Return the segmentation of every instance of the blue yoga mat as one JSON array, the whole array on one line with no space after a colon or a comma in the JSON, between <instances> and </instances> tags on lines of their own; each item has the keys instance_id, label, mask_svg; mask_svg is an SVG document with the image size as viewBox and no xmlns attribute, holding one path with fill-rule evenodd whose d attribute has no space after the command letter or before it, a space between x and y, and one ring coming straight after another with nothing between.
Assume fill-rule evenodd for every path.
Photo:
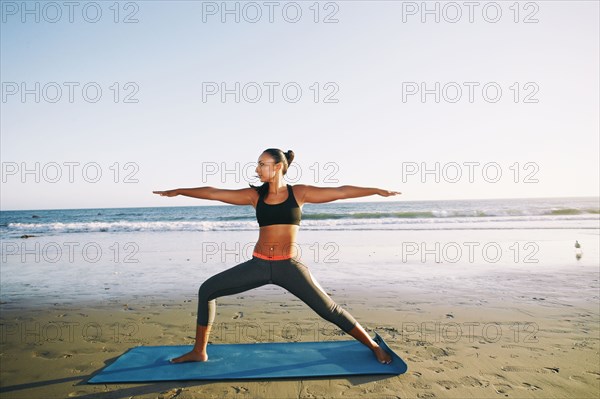
<instances>
[{"instance_id":1,"label":"blue yoga mat","mask_svg":"<svg viewBox=\"0 0 600 399\"><path fill-rule=\"evenodd\" d=\"M186 380L222 380L261 379L328 376L380 374L398 375L407 372L407 364L391 350L380 336L376 334L375 341L393 356L393 362L387 365L379 363L371 350L356 340L347 341L297 342L242 344L210 344L207 349L209 357L208 361L171 364L169 360L191 350L192 345L178 346L141 346L130 349L115 361L90 379L87 383L132 382Z\"/></svg>"}]
</instances>

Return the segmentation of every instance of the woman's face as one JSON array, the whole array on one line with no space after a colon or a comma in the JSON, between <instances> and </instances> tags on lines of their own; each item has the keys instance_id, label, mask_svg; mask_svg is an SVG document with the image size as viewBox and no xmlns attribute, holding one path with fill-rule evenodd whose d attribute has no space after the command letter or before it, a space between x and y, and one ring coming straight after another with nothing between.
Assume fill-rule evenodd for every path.
<instances>
[{"instance_id":1,"label":"woman's face","mask_svg":"<svg viewBox=\"0 0 600 399\"><path fill-rule=\"evenodd\" d=\"M282 163L275 163L274 159L267 153L262 153L258 160L257 166L255 170L261 182L265 182L270 181L278 174L281 169Z\"/></svg>"}]
</instances>

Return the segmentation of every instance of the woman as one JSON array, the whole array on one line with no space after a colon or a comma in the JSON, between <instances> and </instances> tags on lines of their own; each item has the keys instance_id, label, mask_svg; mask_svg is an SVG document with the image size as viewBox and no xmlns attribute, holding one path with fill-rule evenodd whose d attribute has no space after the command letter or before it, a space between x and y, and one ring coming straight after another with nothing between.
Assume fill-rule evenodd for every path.
<instances>
[{"instance_id":1,"label":"woman","mask_svg":"<svg viewBox=\"0 0 600 399\"><path fill-rule=\"evenodd\" d=\"M174 362L205 361L209 358L206 349L211 328L215 317L216 297L232 295L271 283L280 286L299 298L325 319L333 323L371 349L379 362L389 364L392 359L365 331L358 322L327 295L297 256L296 239L301 217L301 209L304 203L324 203L340 199L361 197L377 194L385 197L400 194L399 192L351 186L343 186L335 188L324 188L299 184L292 187L284 182L283 178L294 157L293 151L284 152L272 148L264 151L259 157L256 172L263 185L237 190L216 189L212 187L184 188L153 192L160 195L169 197L181 195L203 199L216 200L235 205L253 205L259 225L259 236L251 259L215 275L205 281L199 290L197 325L195 344L191 351L170 361Z\"/></svg>"}]
</instances>

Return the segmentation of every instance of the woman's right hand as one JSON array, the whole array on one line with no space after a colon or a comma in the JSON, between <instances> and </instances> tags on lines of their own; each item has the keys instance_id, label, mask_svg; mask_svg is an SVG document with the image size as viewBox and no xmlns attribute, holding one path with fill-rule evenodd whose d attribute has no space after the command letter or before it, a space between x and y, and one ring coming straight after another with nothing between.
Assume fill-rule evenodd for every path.
<instances>
[{"instance_id":1,"label":"woman's right hand","mask_svg":"<svg viewBox=\"0 0 600 399\"><path fill-rule=\"evenodd\" d=\"M399 195L401 195L401 192L387 190L383 189L378 189L380 190L376 193L379 195L385 197Z\"/></svg>"},{"instance_id":2,"label":"woman's right hand","mask_svg":"<svg viewBox=\"0 0 600 399\"><path fill-rule=\"evenodd\" d=\"M158 191L153 191L153 193L158 194L161 196L164 196L171 197L179 195L179 193L177 189L172 189L174 190Z\"/></svg>"}]
</instances>

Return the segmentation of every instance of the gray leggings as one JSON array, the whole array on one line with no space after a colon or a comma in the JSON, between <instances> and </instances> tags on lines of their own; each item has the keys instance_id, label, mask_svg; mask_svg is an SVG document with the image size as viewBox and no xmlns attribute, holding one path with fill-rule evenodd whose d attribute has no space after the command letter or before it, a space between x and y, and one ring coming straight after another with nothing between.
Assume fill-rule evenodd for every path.
<instances>
[{"instance_id":1,"label":"gray leggings","mask_svg":"<svg viewBox=\"0 0 600 399\"><path fill-rule=\"evenodd\" d=\"M351 331L357 322L349 313L334 302L313 278L308 268L297 259L293 258L282 260L266 260L253 256L252 259L212 276L203 283L199 290L197 325L206 326L213 323L216 311L216 298L239 293L268 284L275 284L285 289L300 299L316 312L319 316L333 323L345 332Z\"/></svg>"}]
</instances>

